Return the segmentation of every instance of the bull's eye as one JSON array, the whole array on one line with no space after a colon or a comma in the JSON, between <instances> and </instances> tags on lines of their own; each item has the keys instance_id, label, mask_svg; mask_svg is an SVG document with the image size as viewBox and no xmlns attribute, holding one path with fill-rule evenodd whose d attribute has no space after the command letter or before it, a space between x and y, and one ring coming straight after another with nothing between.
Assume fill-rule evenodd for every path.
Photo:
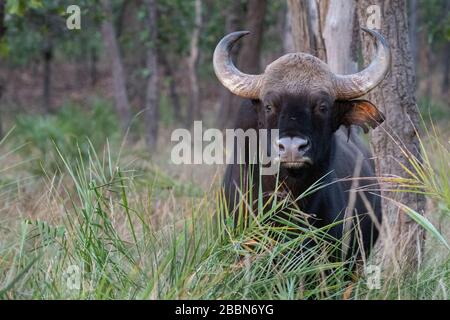
<instances>
[{"instance_id":1,"label":"bull's eye","mask_svg":"<svg viewBox=\"0 0 450 320\"><path fill-rule=\"evenodd\" d=\"M265 107L265 111L268 113L272 112L272 106L270 105L266 105Z\"/></svg>"},{"instance_id":2,"label":"bull's eye","mask_svg":"<svg viewBox=\"0 0 450 320\"><path fill-rule=\"evenodd\" d=\"M322 103L318 105L317 109L318 109L320 113L326 113L328 109L327 110L327 105L324 103Z\"/></svg>"}]
</instances>

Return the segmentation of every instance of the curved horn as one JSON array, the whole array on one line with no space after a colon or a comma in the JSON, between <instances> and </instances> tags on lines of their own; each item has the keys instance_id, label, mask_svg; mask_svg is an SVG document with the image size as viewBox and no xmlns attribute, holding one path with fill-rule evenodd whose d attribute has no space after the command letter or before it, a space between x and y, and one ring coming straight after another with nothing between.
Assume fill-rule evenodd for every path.
<instances>
[{"instance_id":1,"label":"curved horn","mask_svg":"<svg viewBox=\"0 0 450 320\"><path fill-rule=\"evenodd\" d=\"M375 57L368 67L357 73L349 75L335 75L334 80L334 85L337 99L346 100L359 97L367 93L378 85L386 76L390 68L391 62L391 57L389 45L382 35L373 30L362 28L362 30L368 33L377 40L376 45L377 50Z\"/></svg>"},{"instance_id":2,"label":"curved horn","mask_svg":"<svg viewBox=\"0 0 450 320\"><path fill-rule=\"evenodd\" d=\"M259 98L259 94L262 82L263 75L251 75L243 73L235 67L232 61L230 51L236 41L251 32L245 31L237 31L239 32L234 32L227 35L219 42L215 49L213 57L213 64L215 73L217 77L224 86L234 94L246 98L255 99Z\"/></svg>"}]
</instances>

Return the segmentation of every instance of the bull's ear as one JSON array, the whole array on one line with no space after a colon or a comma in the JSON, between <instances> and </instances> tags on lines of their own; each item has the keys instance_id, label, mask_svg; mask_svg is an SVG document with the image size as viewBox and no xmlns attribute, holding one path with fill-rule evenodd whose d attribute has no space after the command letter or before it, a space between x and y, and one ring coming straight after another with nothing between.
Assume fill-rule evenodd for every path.
<instances>
[{"instance_id":1,"label":"bull's ear","mask_svg":"<svg viewBox=\"0 0 450 320\"><path fill-rule=\"evenodd\" d=\"M334 105L335 118L336 124L336 129L341 125L348 127L351 125L355 125L360 126L366 134L370 127L375 128L383 122L385 118L384 114L380 111L370 102L366 100L352 100L348 101L336 101Z\"/></svg>"}]
</instances>

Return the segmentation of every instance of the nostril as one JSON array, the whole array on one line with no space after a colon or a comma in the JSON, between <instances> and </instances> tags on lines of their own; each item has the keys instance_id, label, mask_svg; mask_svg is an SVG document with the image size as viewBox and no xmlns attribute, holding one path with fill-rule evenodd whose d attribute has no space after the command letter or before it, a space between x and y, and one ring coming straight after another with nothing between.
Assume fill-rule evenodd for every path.
<instances>
[{"instance_id":1,"label":"nostril","mask_svg":"<svg viewBox=\"0 0 450 320\"><path fill-rule=\"evenodd\" d=\"M303 151L309 148L309 141L306 139L298 139L301 141L299 141L297 150L299 151Z\"/></svg>"},{"instance_id":2,"label":"nostril","mask_svg":"<svg viewBox=\"0 0 450 320\"><path fill-rule=\"evenodd\" d=\"M286 141L286 138L283 138L276 141L276 146L277 148L279 153L283 153L286 152L286 149L289 148L290 143L288 142L290 141Z\"/></svg>"},{"instance_id":3,"label":"nostril","mask_svg":"<svg viewBox=\"0 0 450 320\"><path fill-rule=\"evenodd\" d=\"M298 147L298 151L304 151L302 150L306 149L307 145L301 145Z\"/></svg>"}]
</instances>

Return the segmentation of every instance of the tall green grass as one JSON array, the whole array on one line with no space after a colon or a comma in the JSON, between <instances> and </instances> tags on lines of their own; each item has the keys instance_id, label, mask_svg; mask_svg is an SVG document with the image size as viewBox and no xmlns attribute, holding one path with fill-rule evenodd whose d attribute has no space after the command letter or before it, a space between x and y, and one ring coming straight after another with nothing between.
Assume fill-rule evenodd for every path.
<instances>
[{"instance_id":1,"label":"tall green grass","mask_svg":"<svg viewBox=\"0 0 450 320\"><path fill-rule=\"evenodd\" d=\"M61 155L68 181L58 192L52 175L47 177L49 186L57 202L65 204L58 223L53 224L40 220L24 220L8 228L10 242L1 248L2 265L1 294L2 298L87 298L91 299L126 298L240 298L318 298L339 294L345 275L340 263L329 263L322 252L328 248L314 248L299 255L298 249L306 239L324 237L325 230L307 229L287 220L279 220L279 227L272 226L264 221L275 212L287 209L286 201L281 201L264 215L257 215L244 227L236 228L233 220L223 216L226 211L221 192L208 192L198 202L184 207L182 218L170 222L161 228L155 229L151 222L151 213L133 198L135 191L133 172L124 172L112 163L107 149L105 156L99 159L92 146L85 159L79 150L80 158L74 165ZM80 285L72 286L74 269L80 277ZM302 282L304 287L300 290L291 286ZM314 279L315 285L306 283L306 279ZM151 195L153 191L151 187L146 192ZM16 236L12 235L15 230L20 230ZM215 201L207 200L214 195ZM324 271L333 271L326 275Z\"/></svg>"},{"instance_id":2,"label":"tall green grass","mask_svg":"<svg viewBox=\"0 0 450 320\"><path fill-rule=\"evenodd\" d=\"M76 145L67 155L65 149L53 144L53 151L58 158L58 175L47 169L35 188L42 194L39 198L44 204L40 212L49 212L36 216L7 214L14 202L2 208L0 215L0 299L340 299L344 298L365 299L447 299L450 282L450 263L448 251L443 244L447 238L445 231L450 205L448 172L450 157L447 146L440 143L439 134L432 131L427 134L428 143L423 142L424 161L419 163L412 158L413 167L400 182L399 192L424 192L435 205L429 215L441 218L442 225L436 227L426 218L418 218L430 235L427 240L427 250L419 270L404 277L390 277L381 273L381 288L369 290L365 273L352 274L343 262L330 262L327 256L337 248L327 241L326 228L316 229L306 223L301 212L293 204L293 199L284 199L264 204L260 193L257 209L242 202L237 217L228 215L223 193L217 186L201 192L183 188L160 168L152 167L150 173L135 170L121 161L118 151L107 145L100 153L98 146L88 141L87 146ZM308 239L316 239L317 245L300 250ZM309 192L324 187L319 181Z\"/></svg>"}]
</instances>

